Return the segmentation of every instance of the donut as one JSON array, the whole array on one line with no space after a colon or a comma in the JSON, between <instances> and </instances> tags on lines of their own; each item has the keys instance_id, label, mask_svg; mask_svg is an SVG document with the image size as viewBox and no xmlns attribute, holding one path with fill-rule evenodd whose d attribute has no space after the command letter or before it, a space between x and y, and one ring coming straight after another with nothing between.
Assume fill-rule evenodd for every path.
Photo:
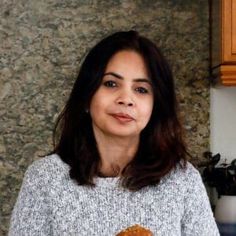
<instances>
[{"instance_id":1,"label":"donut","mask_svg":"<svg viewBox=\"0 0 236 236\"><path fill-rule=\"evenodd\" d=\"M143 227L137 224L132 226L131 226L123 230L116 235L117 236L153 236L153 234L150 230Z\"/></svg>"}]
</instances>

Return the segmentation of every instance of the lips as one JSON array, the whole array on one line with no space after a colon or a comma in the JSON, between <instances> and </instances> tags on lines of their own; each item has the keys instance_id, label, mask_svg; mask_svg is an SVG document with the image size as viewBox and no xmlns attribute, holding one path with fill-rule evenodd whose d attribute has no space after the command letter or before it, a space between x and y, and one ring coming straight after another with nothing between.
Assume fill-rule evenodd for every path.
<instances>
[{"instance_id":1,"label":"lips","mask_svg":"<svg viewBox=\"0 0 236 236\"><path fill-rule=\"evenodd\" d=\"M127 114L121 113L114 113L116 114L111 114L114 118L123 123L124 122L130 122L134 120L135 119L131 116Z\"/></svg>"}]
</instances>

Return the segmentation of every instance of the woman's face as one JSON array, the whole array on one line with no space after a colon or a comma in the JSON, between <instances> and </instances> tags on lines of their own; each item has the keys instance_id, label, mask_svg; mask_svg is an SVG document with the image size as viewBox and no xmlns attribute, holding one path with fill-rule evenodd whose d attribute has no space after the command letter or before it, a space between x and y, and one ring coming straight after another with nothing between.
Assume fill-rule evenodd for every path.
<instances>
[{"instance_id":1,"label":"woman's face","mask_svg":"<svg viewBox=\"0 0 236 236\"><path fill-rule=\"evenodd\" d=\"M101 132L105 135L124 137L132 137L139 136L141 131L144 129L150 119L152 112L154 100L152 87L143 58L137 53L133 51L120 51L113 56L109 62L106 68L101 85L100 86L92 98L90 106L90 112L94 132Z\"/></svg>"}]
</instances>

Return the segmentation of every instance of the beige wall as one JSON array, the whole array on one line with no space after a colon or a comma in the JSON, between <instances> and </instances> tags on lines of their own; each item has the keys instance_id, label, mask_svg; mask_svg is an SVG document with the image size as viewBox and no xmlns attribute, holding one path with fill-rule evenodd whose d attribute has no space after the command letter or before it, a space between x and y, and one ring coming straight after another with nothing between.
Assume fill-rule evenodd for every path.
<instances>
[{"instance_id":1,"label":"beige wall","mask_svg":"<svg viewBox=\"0 0 236 236\"><path fill-rule=\"evenodd\" d=\"M228 87L218 86L210 88L210 149L214 154L219 153L221 154L222 158L221 162L224 162L226 160L227 163L231 162L234 159L236 159L236 87Z\"/></svg>"}]
</instances>

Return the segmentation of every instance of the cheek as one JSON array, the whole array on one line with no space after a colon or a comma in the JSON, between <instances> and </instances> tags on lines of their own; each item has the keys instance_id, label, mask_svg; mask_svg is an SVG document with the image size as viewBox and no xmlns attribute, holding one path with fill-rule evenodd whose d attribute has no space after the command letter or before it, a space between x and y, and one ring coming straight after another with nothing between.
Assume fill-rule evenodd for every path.
<instances>
[{"instance_id":1,"label":"cheek","mask_svg":"<svg viewBox=\"0 0 236 236\"><path fill-rule=\"evenodd\" d=\"M98 96L94 95L90 103L89 111L91 116L93 117L93 116L97 111L98 104L97 103L97 97Z\"/></svg>"},{"instance_id":2,"label":"cheek","mask_svg":"<svg viewBox=\"0 0 236 236\"><path fill-rule=\"evenodd\" d=\"M144 118L145 116L148 120L149 119L152 113L153 107L153 100L151 99L147 101L148 102L143 103L142 108L143 108L143 112Z\"/></svg>"},{"instance_id":3,"label":"cheek","mask_svg":"<svg viewBox=\"0 0 236 236\"><path fill-rule=\"evenodd\" d=\"M141 125L143 129L148 123L151 117L153 108L152 103L148 103L151 105L144 104L142 105L141 110L139 114L140 119L141 118L140 122L141 121L140 125Z\"/></svg>"},{"instance_id":4,"label":"cheek","mask_svg":"<svg viewBox=\"0 0 236 236\"><path fill-rule=\"evenodd\" d=\"M151 117L152 113L152 109L147 109L145 114L144 115L143 119L146 124L148 123Z\"/></svg>"},{"instance_id":5,"label":"cheek","mask_svg":"<svg viewBox=\"0 0 236 236\"><path fill-rule=\"evenodd\" d=\"M100 96L100 94L98 93L94 95L91 101L90 106L90 110L89 108L91 116L95 116L97 115L106 107L105 102L104 96Z\"/></svg>"}]
</instances>

